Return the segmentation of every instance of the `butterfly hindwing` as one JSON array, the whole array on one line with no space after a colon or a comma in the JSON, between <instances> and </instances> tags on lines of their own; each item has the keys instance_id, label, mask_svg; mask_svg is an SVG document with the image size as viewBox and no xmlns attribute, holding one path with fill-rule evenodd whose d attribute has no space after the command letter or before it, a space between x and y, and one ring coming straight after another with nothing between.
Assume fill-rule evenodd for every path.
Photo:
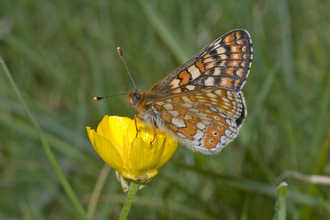
<instances>
[{"instance_id":1,"label":"butterfly hindwing","mask_svg":"<svg viewBox=\"0 0 330 220\"><path fill-rule=\"evenodd\" d=\"M176 136L195 150L208 154L219 151L237 136L242 120L239 119L246 116L244 101L240 95L230 91L218 88L212 89L204 89L191 92L182 93L180 96L176 96L153 104L153 111L161 117L164 122L164 126Z\"/></svg>"}]
</instances>

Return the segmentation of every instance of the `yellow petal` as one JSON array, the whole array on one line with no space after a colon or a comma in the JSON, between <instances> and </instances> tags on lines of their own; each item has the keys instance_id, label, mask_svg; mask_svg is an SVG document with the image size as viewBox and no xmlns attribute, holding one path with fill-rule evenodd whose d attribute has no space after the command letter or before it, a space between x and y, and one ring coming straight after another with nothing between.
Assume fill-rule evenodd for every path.
<instances>
[{"instance_id":1,"label":"yellow petal","mask_svg":"<svg viewBox=\"0 0 330 220\"><path fill-rule=\"evenodd\" d=\"M145 142L149 142L149 143L153 140L154 136L154 132L152 127L149 126L144 123L138 118L136 118L136 122L135 124L135 120L132 120L127 129L127 131L126 136L131 143L136 137L136 127L138 130L138 137L142 137Z\"/></svg>"},{"instance_id":2,"label":"yellow petal","mask_svg":"<svg viewBox=\"0 0 330 220\"><path fill-rule=\"evenodd\" d=\"M132 120L132 119L126 117L110 116L104 116L103 120L99 124L97 129L97 133L105 137L112 142L113 145L116 146L119 151L124 145L124 141L123 137L126 133L128 127Z\"/></svg>"},{"instance_id":3,"label":"yellow petal","mask_svg":"<svg viewBox=\"0 0 330 220\"><path fill-rule=\"evenodd\" d=\"M120 154L120 153L114 145L107 138L102 136L95 132L95 130L90 128L91 127L85 127L87 128L87 132L91 142L95 150L98 154L105 162L116 170L121 171L123 170L124 162Z\"/></svg>"},{"instance_id":4,"label":"yellow petal","mask_svg":"<svg viewBox=\"0 0 330 220\"><path fill-rule=\"evenodd\" d=\"M146 142L140 137L133 140L131 148L129 164L129 169L133 171L132 172L138 174L136 175L140 175L144 172L152 170L156 170L158 167L159 161L163 151L163 144L165 140L164 138L158 139L157 139L151 146L149 142Z\"/></svg>"},{"instance_id":5,"label":"yellow petal","mask_svg":"<svg viewBox=\"0 0 330 220\"><path fill-rule=\"evenodd\" d=\"M164 150L162 151L162 155L161 155L159 160L157 169L165 164L172 156L176 151L180 144L176 139L168 135L166 138L164 145Z\"/></svg>"},{"instance_id":6,"label":"yellow petal","mask_svg":"<svg viewBox=\"0 0 330 220\"><path fill-rule=\"evenodd\" d=\"M131 143L132 143L132 141L136 138L137 128L138 128L140 134L141 127L144 126L137 117L136 121L133 119L132 119L127 128L125 136L126 137L128 142Z\"/></svg>"}]
</instances>

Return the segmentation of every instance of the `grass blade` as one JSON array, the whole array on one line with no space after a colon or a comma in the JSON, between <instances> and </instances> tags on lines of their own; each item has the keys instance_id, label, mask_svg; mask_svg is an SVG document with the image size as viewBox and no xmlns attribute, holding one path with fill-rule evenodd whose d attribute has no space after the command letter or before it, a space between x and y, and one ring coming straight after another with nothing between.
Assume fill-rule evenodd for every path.
<instances>
[{"instance_id":1,"label":"grass blade","mask_svg":"<svg viewBox=\"0 0 330 220\"><path fill-rule=\"evenodd\" d=\"M41 128L36 120L32 115L26 105L24 100L21 95L8 69L1 56L0 54L0 63L5 74L10 83L11 87L13 88L21 103L28 117L28 118L36 129L38 131L41 142L45 152L55 171L63 187L77 211L83 219L87 219L84 209L81 204L77 198L70 185L59 166L46 138L45 137Z\"/></svg>"}]
</instances>

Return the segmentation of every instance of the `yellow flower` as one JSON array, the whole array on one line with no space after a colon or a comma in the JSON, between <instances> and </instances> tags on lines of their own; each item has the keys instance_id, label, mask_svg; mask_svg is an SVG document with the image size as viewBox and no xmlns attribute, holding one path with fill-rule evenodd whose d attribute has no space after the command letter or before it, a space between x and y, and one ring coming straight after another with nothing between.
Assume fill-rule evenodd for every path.
<instances>
[{"instance_id":1,"label":"yellow flower","mask_svg":"<svg viewBox=\"0 0 330 220\"><path fill-rule=\"evenodd\" d=\"M130 118L114 116L105 116L98 126L96 131L86 126L89 138L96 151L103 160L117 171L117 178L120 179L119 174L126 179L128 179L144 185L150 181L158 173L157 169L164 165L172 156L175 152L179 145L177 141L165 133L157 129L156 132L156 139L150 144L154 137L154 132L152 128L144 124L138 118L136 122ZM136 126L138 129L138 135L136 138Z\"/></svg>"}]
</instances>

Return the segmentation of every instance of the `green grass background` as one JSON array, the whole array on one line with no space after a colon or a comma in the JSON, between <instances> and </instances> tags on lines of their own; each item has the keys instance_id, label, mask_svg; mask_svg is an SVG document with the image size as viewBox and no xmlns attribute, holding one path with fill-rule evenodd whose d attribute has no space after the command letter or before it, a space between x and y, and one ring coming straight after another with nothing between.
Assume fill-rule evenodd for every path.
<instances>
[{"instance_id":1,"label":"green grass background","mask_svg":"<svg viewBox=\"0 0 330 220\"><path fill-rule=\"evenodd\" d=\"M82 205L86 210L104 163L95 152L87 137L85 126L96 127L105 114L133 117L124 96L96 102L92 101L92 97L124 93L134 88L115 48L119 45L140 91L146 90L213 40L232 29L243 28L249 31L253 40L254 54L250 75L243 89L248 109L248 116L238 138L216 156L205 156L181 146L168 163L159 170L159 175L144 188L138 192L129 215L129 219L271 219L275 212L277 177L287 170L293 170L306 175L330 175L328 152L330 143L330 77L329 73L330 29L330 1L249 0L233 1L152 0L126 1L103 0L57 1L12 0L0 2L0 53L32 114L36 117L65 176ZM0 219L82 219L63 189L43 149L37 132L28 119L20 102L1 68L0 78ZM330 214L329 186L313 184L287 176L287 219L327 219ZM122 208L125 196L111 169L97 203L94 219L117 219Z\"/></svg>"}]
</instances>

